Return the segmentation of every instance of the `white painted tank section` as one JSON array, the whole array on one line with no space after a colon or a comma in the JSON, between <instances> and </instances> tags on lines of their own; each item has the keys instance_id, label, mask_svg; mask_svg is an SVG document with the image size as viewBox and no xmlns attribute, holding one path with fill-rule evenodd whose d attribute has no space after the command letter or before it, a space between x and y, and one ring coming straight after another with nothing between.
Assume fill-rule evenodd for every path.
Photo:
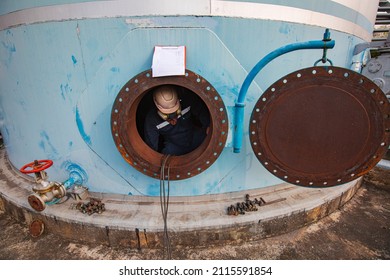
<instances>
[{"instance_id":1,"label":"white painted tank section","mask_svg":"<svg viewBox=\"0 0 390 280\"><path fill-rule=\"evenodd\" d=\"M304 8L297 8L292 5L294 1L251 1L247 2L237 1L215 0L147 0L142 2L135 0L116 0L114 1L100 1L77 3L61 4L49 6L33 7L16 11L3 15L0 19L0 29L5 29L23 24L29 24L53 21L59 21L80 19L99 18L142 16L184 16L188 15L201 16L211 16L234 17L282 21L294 23L303 23L328 28L348 33L359 37L365 40L370 40L371 36L371 32L355 22L341 17L319 12ZM373 24L373 19L377 9L377 5L372 4L379 1L362 0L358 1L348 0L340 1L322 1L325 2L334 2L353 10L357 15L361 15L368 19ZM310 1L300 1L310 8ZM277 4L263 3L260 2L269 2ZM64 2L62 1L51 1L54 2Z\"/></svg>"}]
</instances>

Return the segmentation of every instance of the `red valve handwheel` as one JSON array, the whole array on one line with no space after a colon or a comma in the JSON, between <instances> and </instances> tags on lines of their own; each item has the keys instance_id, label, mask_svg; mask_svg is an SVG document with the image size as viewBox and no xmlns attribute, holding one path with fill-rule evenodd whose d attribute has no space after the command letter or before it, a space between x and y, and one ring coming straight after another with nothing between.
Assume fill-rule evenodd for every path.
<instances>
[{"instance_id":1,"label":"red valve handwheel","mask_svg":"<svg viewBox=\"0 0 390 280\"><path fill-rule=\"evenodd\" d=\"M33 162L32 162L25 165L20 169L21 172L27 174L32 173L36 173L44 170L52 166L53 165L53 161L51 160L38 160Z\"/></svg>"}]
</instances>

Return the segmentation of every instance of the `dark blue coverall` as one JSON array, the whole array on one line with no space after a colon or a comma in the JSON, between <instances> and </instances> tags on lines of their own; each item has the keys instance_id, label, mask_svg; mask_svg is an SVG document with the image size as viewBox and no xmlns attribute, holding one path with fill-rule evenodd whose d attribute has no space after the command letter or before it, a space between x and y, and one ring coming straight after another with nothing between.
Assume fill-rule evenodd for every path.
<instances>
[{"instance_id":1,"label":"dark blue coverall","mask_svg":"<svg viewBox=\"0 0 390 280\"><path fill-rule=\"evenodd\" d=\"M206 130L210 124L210 114L205 104L198 98L192 97L186 93L185 97L180 98L181 110L183 111L190 106L190 110L177 119L177 123L173 125L165 123L165 125L161 126L164 121L158 114L155 106L147 113L144 126L144 140L150 147L159 153L173 155L181 155L189 153L198 147L203 141L206 136Z\"/></svg>"}]
</instances>

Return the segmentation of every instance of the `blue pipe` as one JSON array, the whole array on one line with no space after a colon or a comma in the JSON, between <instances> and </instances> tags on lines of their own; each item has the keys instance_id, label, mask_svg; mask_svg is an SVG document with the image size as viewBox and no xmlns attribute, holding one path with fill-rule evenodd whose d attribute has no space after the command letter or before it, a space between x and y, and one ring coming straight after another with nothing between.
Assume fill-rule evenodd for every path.
<instances>
[{"instance_id":1,"label":"blue pipe","mask_svg":"<svg viewBox=\"0 0 390 280\"><path fill-rule=\"evenodd\" d=\"M274 59L282 55L296 50L307 49L322 49L326 50L334 47L335 41L329 39L329 33L327 30L324 36L324 40L320 40L303 42L290 44L277 49L267 55L258 62L249 73L245 79L241 88L239 94L237 101L235 104L235 124L234 128L233 149L234 153L240 153L242 144L243 133L244 111L245 103L244 103L247 92L250 85L258 73L270 62Z\"/></svg>"},{"instance_id":2,"label":"blue pipe","mask_svg":"<svg viewBox=\"0 0 390 280\"><path fill-rule=\"evenodd\" d=\"M69 171L69 178L65 181L62 183L65 188L68 189L74 185L81 185L87 181L88 180L87 173L78 165L74 163L70 163L66 168L67 171Z\"/></svg>"},{"instance_id":3,"label":"blue pipe","mask_svg":"<svg viewBox=\"0 0 390 280\"><path fill-rule=\"evenodd\" d=\"M72 166L71 164L71 169L68 168L70 172L69 177L67 180L62 183L62 184L65 188L67 190L76 184L78 185L82 185L87 179L85 171L80 167L73 164ZM57 198L53 200L45 203L48 205L53 205L58 203L61 199L62 198Z\"/></svg>"},{"instance_id":4,"label":"blue pipe","mask_svg":"<svg viewBox=\"0 0 390 280\"><path fill-rule=\"evenodd\" d=\"M82 177L79 173L75 172L71 172L69 175L69 178L64 182L63 183L63 187L64 185L65 189L69 189L71 187L76 184L80 185L83 184L83 180L84 181Z\"/></svg>"}]
</instances>

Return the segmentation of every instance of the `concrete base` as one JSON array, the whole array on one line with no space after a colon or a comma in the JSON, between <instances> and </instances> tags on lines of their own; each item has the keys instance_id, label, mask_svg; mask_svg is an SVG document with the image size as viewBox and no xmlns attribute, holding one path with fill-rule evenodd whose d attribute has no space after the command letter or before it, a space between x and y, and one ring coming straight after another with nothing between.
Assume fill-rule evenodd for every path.
<instances>
[{"instance_id":1,"label":"concrete base","mask_svg":"<svg viewBox=\"0 0 390 280\"><path fill-rule=\"evenodd\" d=\"M360 186L362 180L358 179L350 183L334 187L324 188L308 188L284 184L249 191L191 197L169 197L168 229L170 237L175 246L201 246L244 242L282 234L314 222L332 213L352 198ZM38 212L32 209L28 203L27 198L35 182L32 177L23 175L11 165L7 158L5 150L0 151L0 210L4 211L20 221L28 225L36 220L40 220L44 223L46 231L74 240L97 244L102 244L115 247L119 246L133 248L163 248L163 232L164 226L159 197L132 196L102 193L90 193L90 197L100 199L105 205L106 210L101 214L86 215L71 206L77 202L71 198L62 204L48 205L44 211ZM268 204L258 207L258 211L248 212L244 215L233 216L227 215L227 207L238 202L243 202L247 193L251 199L262 197Z\"/></svg>"}]
</instances>

